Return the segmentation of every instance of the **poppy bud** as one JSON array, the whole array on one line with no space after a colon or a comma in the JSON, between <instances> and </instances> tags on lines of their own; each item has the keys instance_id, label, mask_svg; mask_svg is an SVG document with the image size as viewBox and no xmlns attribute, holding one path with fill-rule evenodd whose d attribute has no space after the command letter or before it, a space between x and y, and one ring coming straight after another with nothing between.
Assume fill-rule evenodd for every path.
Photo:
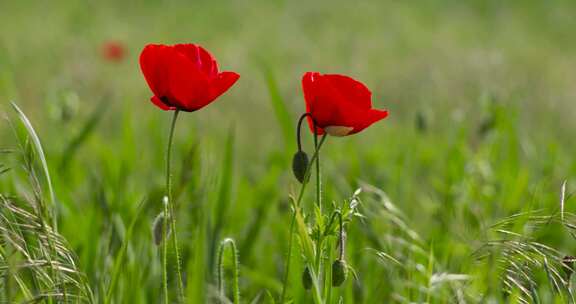
<instances>
[{"instance_id":1,"label":"poppy bud","mask_svg":"<svg viewBox=\"0 0 576 304\"><path fill-rule=\"evenodd\" d=\"M332 286L337 287L341 285L346 280L348 273L348 268L346 263L345 260L340 260L340 259L333 262L332 267Z\"/></svg>"},{"instance_id":2,"label":"poppy bud","mask_svg":"<svg viewBox=\"0 0 576 304\"><path fill-rule=\"evenodd\" d=\"M302 275L302 283L303 287L307 290L309 290L311 289L313 284L311 274L308 267L306 267Z\"/></svg>"},{"instance_id":3,"label":"poppy bud","mask_svg":"<svg viewBox=\"0 0 576 304\"><path fill-rule=\"evenodd\" d=\"M297 180L301 183L303 183L306 176L306 172L308 167L309 162L307 154L304 151L300 150L294 154L292 165L293 173Z\"/></svg>"},{"instance_id":4,"label":"poppy bud","mask_svg":"<svg viewBox=\"0 0 576 304\"><path fill-rule=\"evenodd\" d=\"M565 256L562 261L564 273L565 273L567 279L570 279L571 276L574 272L574 262L576 261L576 257L572 256Z\"/></svg>"}]
</instances>

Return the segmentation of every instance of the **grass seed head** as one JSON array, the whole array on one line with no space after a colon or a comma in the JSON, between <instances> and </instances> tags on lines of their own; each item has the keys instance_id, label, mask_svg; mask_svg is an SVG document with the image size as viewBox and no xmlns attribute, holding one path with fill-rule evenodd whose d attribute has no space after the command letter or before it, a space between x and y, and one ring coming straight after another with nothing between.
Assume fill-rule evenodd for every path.
<instances>
[{"instance_id":1,"label":"grass seed head","mask_svg":"<svg viewBox=\"0 0 576 304\"><path fill-rule=\"evenodd\" d=\"M569 279L574 272L574 262L576 261L576 257L572 256L565 256L562 261L564 271L567 279Z\"/></svg>"}]
</instances>

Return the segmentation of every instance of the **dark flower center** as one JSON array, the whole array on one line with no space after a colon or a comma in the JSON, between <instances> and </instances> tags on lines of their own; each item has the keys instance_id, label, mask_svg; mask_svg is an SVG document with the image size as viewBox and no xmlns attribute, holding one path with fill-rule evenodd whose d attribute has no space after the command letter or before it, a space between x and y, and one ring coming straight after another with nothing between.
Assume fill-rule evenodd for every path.
<instances>
[{"instance_id":1,"label":"dark flower center","mask_svg":"<svg viewBox=\"0 0 576 304\"><path fill-rule=\"evenodd\" d=\"M163 97L159 97L159 98L162 102L168 106L175 106L171 103L170 99L166 96L161 96Z\"/></svg>"}]
</instances>

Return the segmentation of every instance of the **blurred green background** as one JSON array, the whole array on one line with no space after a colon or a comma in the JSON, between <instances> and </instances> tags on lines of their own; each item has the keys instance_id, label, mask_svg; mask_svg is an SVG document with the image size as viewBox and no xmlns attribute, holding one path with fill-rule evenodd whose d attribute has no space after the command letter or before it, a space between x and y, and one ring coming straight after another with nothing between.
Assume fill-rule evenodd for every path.
<instances>
[{"instance_id":1,"label":"blurred green background","mask_svg":"<svg viewBox=\"0 0 576 304\"><path fill-rule=\"evenodd\" d=\"M60 233L67 239L99 302L105 293L123 241L129 243L126 259L113 299L118 303L157 302L160 297L160 267L157 249L151 242L149 226L161 209L160 199L164 180L164 152L170 115L149 103L151 94L138 68L138 56L145 43L199 43L217 58L221 69L241 73L240 81L216 102L196 113L184 113L178 122L174 165L178 184L179 231L188 283L187 294L192 303L209 301L213 270L208 267L212 248L225 236L236 238L240 251L242 292L247 303L265 289L277 297L283 268L289 219L288 196L299 188L290 171L290 159L295 150L295 122L305 109L299 80L305 71L347 74L365 83L373 92L373 106L390 110L389 118L352 137L328 139L322 157L326 201L341 203L363 182L381 189L401 211L404 226L382 214L391 211L370 193L364 195L366 219L352 223L349 233L349 260L359 276L338 291L345 303L440 302L503 300L507 275L494 274L492 262L479 262L471 253L501 236L488 228L506 216L537 210L547 215L558 215L561 181L568 180L567 210L571 210L569 190L576 184L575 137L576 118L576 4L572 1L462 1L440 0L410 1L71 1L0 1L0 107L6 118L0 126L0 148L15 148L19 144L10 125L18 123L8 102L13 99L30 118L44 146L58 201ZM526 228L529 217L509 230L558 250L557 256L574 254L574 240L561 224ZM0 162L14 170L0 176L0 189L5 195L29 194L17 155L2 155ZM103 45L112 40L123 44L127 54L121 62L110 62L102 56ZM432 286L433 273L471 274L473 279ZM297 304L311 301L299 285L300 268L291 276L291 296ZM547 282L533 288L543 301L552 301L554 291ZM133 218L137 218L134 235L127 240L125 231ZM418 255L405 244L412 242L424 251ZM374 252L393 256L403 267ZM143 212L137 216L138 202L143 201ZM503 278L492 287L492 276ZM312 144L308 137L305 144L310 153ZM548 279L533 275L535 283Z\"/></svg>"}]
</instances>

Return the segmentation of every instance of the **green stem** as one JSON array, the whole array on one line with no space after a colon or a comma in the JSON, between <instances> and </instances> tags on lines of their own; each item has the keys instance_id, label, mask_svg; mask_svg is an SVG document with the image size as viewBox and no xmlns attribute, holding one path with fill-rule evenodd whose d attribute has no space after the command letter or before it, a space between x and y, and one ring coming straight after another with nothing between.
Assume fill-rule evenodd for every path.
<instances>
[{"instance_id":1,"label":"green stem","mask_svg":"<svg viewBox=\"0 0 576 304\"><path fill-rule=\"evenodd\" d=\"M281 292L280 304L284 304L285 295L286 295L288 279L290 270L291 262L291 256L293 244L293 239L295 219L296 214L294 209L291 219L289 240L288 247L288 251L285 269L283 281L282 294ZM307 168L299 194L296 202L296 206L299 207L302 200L305 189L310 175L311 167L317 159L321 148L326 138L326 134L324 134L320 141L316 146L315 152L312 157L310 163Z\"/></svg>"},{"instance_id":2,"label":"green stem","mask_svg":"<svg viewBox=\"0 0 576 304\"><path fill-rule=\"evenodd\" d=\"M172 196L171 169L171 153L174 133L175 127L179 112L179 110L175 110L172 119L169 136L167 149L166 170L166 188L168 200L169 214L170 223L172 234L172 241L175 253L176 261L177 278L178 286L178 298L179 302L183 302L183 285L180 262L180 258L178 244L177 239L176 222L174 209L174 204Z\"/></svg>"},{"instance_id":3,"label":"green stem","mask_svg":"<svg viewBox=\"0 0 576 304\"><path fill-rule=\"evenodd\" d=\"M164 303L169 304L168 282L167 269L167 241L168 219L168 198L164 196L163 203L163 209L162 238L162 273L163 283Z\"/></svg>"},{"instance_id":4,"label":"green stem","mask_svg":"<svg viewBox=\"0 0 576 304\"><path fill-rule=\"evenodd\" d=\"M315 304L324 304L326 303L322 300L322 296L320 290L320 283L318 280L319 276L313 269L309 271L311 271L311 275L313 278L312 283L313 281L313 286L312 291L313 299Z\"/></svg>"},{"instance_id":5,"label":"green stem","mask_svg":"<svg viewBox=\"0 0 576 304\"><path fill-rule=\"evenodd\" d=\"M321 187L320 162L320 155L318 147L318 137L317 132L315 132L314 136L314 140L315 150L319 152L317 152L317 158L315 163L316 175L316 200L320 215L322 215L322 210ZM318 234L318 237L316 241L316 259L315 264L316 270L318 277L319 284L322 284L322 281L320 279L322 275L322 265L321 261L322 253L323 238L321 234ZM318 227L319 225L318 221L317 223ZM314 130L316 131L316 126Z\"/></svg>"},{"instance_id":6,"label":"green stem","mask_svg":"<svg viewBox=\"0 0 576 304\"><path fill-rule=\"evenodd\" d=\"M331 264L329 264L329 265L326 269L326 275L324 284L325 288L325 294L324 296L326 300L326 303L329 304L332 302L332 284L333 276ZM331 239L327 239L328 247L327 245L328 249L329 261L333 261L333 250L334 244L332 240Z\"/></svg>"},{"instance_id":7,"label":"green stem","mask_svg":"<svg viewBox=\"0 0 576 304\"><path fill-rule=\"evenodd\" d=\"M314 139L315 149L317 152L317 158L315 163L316 165L316 200L321 214L322 214L322 210L321 189L321 185L320 164L320 157L318 143L318 138L317 134L315 134ZM326 134L322 137L325 138Z\"/></svg>"},{"instance_id":8,"label":"green stem","mask_svg":"<svg viewBox=\"0 0 576 304\"><path fill-rule=\"evenodd\" d=\"M295 211L294 211L291 218L290 229L287 258L284 275L283 282L283 286L280 301L279 303L282 304L284 303L285 296L287 287L287 283L289 275L291 255L293 239L294 226L296 217L295 216Z\"/></svg>"},{"instance_id":9,"label":"green stem","mask_svg":"<svg viewBox=\"0 0 576 304\"><path fill-rule=\"evenodd\" d=\"M345 248L342 214L340 210L336 210L333 214L330 222L327 229L330 229L335 215L338 217L339 229L338 239L337 246L339 247L338 260L343 261L344 260ZM332 283L333 279L332 264L326 267L328 276L327 274L325 285L325 298L327 299L326 303L330 304L332 300L332 292L333 288ZM329 256L329 261L334 261L333 255L334 243L329 238L328 240L329 244L328 248ZM326 230L324 235L326 235Z\"/></svg>"}]
</instances>

